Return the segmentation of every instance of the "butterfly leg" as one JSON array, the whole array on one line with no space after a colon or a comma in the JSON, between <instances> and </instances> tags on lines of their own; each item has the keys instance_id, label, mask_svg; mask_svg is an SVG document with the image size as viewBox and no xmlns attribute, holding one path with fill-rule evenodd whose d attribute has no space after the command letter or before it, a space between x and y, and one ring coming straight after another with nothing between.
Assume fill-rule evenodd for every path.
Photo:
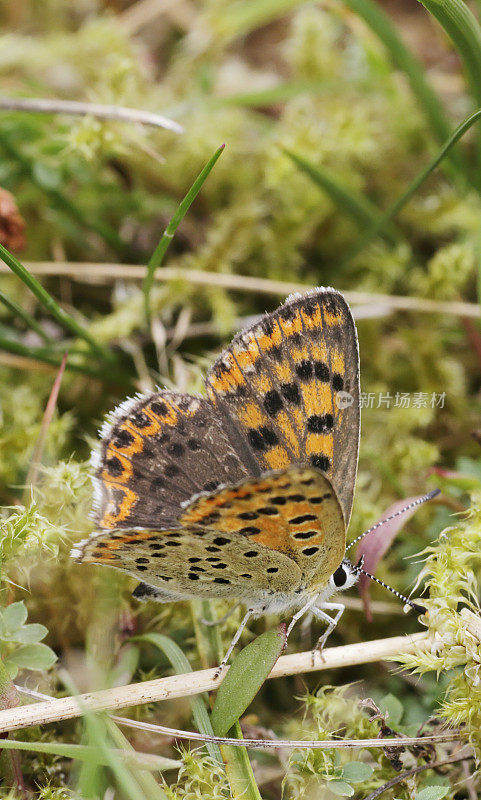
<instances>
[{"instance_id":1,"label":"butterfly leg","mask_svg":"<svg viewBox=\"0 0 481 800\"><path fill-rule=\"evenodd\" d=\"M321 636L312 651L312 662L314 666L316 652L320 652L322 658L323 658L322 653L324 645L329 636L337 625L344 611L345 607L343 604L337 603L323 603L321 607L313 607L312 612L316 618L321 620L327 623L327 627L325 631ZM336 612L333 617L329 616L326 612L326 610Z\"/></svg>"},{"instance_id":2,"label":"butterfly leg","mask_svg":"<svg viewBox=\"0 0 481 800\"><path fill-rule=\"evenodd\" d=\"M223 624L232 614L236 610L240 603L237 603L227 611L220 619L212 620L208 620L202 617L199 617L199 621L206 626L212 627Z\"/></svg>"},{"instance_id":3,"label":"butterfly leg","mask_svg":"<svg viewBox=\"0 0 481 800\"><path fill-rule=\"evenodd\" d=\"M306 612L310 610L312 606L315 602L317 598L313 597L298 611L294 614L288 627L286 632L285 645L286 648L287 644L288 638L293 628L296 623Z\"/></svg>"},{"instance_id":4,"label":"butterfly leg","mask_svg":"<svg viewBox=\"0 0 481 800\"><path fill-rule=\"evenodd\" d=\"M253 613L253 609L248 609L239 626L220 665L218 667L214 675L214 679L217 679L221 673L225 668L226 664L244 629Z\"/></svg>"}]
</instances>

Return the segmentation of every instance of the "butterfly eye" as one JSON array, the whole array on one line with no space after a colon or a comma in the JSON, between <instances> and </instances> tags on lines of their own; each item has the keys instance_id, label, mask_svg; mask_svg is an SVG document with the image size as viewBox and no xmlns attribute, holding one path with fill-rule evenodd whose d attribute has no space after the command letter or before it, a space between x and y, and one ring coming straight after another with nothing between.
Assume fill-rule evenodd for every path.
<instances>
[{"instance_id":1,"label":"butterfly eye","mask_svg":"<svg viewBox=\"0 0 481 800\"><path fill-rule=\"evenodd\" d=\"M334 585L339 588L345 585L347 581L347 574L345 569L342 565L333 573L332 578Z\"/></svg>"}]
</instances>

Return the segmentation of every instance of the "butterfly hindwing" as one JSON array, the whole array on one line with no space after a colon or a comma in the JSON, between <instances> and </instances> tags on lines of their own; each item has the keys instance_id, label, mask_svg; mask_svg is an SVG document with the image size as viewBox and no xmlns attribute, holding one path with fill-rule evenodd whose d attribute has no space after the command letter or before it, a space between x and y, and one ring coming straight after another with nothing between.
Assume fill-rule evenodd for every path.
<instances>
[{"instance_id":1,"label":"butterfly hindwing","mask_svg":"<svg viewBox=\"0 0 481 800\"><path fill-rule=\"evenodd\" d=\"M271 592L293 592L301 582L300 569L288 556L251 541L246 536L222 533L215 529L193 525L184 528L157 531L123 530L116 533L108 532L92 536L78 545L73 554L80 562L116 567L125 571L149 586L160 589L160 596L153 598L164 602L195 597L214 598L247 598ZM149 590L143 589L143 596Z\"/></svg>"},{"instance_id":2,"label":"butterfly hindwing","mask_svg":"<svg viewBox=\"0 0 481 800\"><path fill-rule=\"evenodd\" d=\"M292 467L287 470L268 473L196 497L187 504L179 520L179 529L157 530L125 530L94 535L80 544L75 556L81 561L121 568L148 584L161 589L170 601L174 596L191 597L258 597L264 592L294 592L304 585L312 586L323 585L342 560L345 548L345 527L342 509L330 482L317 469Z\"/></svg>"},{"instance_id":3,"label":"butterfly hindwing","mask_svg":"<svg viewBox=\"0 0 481 800\"><path fill-rule=\"evenodd\" d=\"M181 510L181 504L199 491L211 491L221 484L237 482L247 475L246 469L227 438L218 415L208 400L173 392L164 391L130 399L117 408L102 430L100 452L94 454L94 512L96 524L105 529L141 527L166 527L175 523Z\"/></svg>"},{"instance_id":4,"label":"butterfly hindwing","mask_svg":"<svg viewBox=\"0 0 481 800\"><path fill-rule=\"evenodd\" d=\"M357 337L351 313L342 295L331 289L321 289L300 297L293 296L274 313L265 315L259 323L238 334L209 371L206 381L207 394L212 404L226 419L225 425L235 446L253 476L269 470L287 469L290 465L312 466L326 473L334 486L342 506L346 523L350 519L357 466L360 421L359 404L359 375Z\"/></svg>"}]
</instances>

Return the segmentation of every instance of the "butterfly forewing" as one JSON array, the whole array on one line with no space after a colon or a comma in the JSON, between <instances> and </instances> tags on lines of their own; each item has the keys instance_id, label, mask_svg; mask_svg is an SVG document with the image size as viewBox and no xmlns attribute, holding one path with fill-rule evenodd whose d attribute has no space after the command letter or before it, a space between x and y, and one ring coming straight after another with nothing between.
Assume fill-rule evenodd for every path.
<instances>
[{"instance_id":1,"label":"butterfly forewing","mask_svg":"<svg viewBox=\"0 0 481 800\"><path fill-rule=\"evenodd\" d=\"M237 453L233 450L218 414L206 399L165 391L131 399L118 407L103 430L100 455L95 455L96 469L94 479L95 502L94 507L95 519L101 528L162 527L175 523L181 510L181 504L200 491L211 491L221 484L237 482L248 474Z\"/></svg>"},{"instance_id":2,"label":"butterfly forewing","mask_svg":"<svg viewBox=\"0 0 481 800\"><path fill-rule=\"evenodd\" d=\"M207 375L206 384L208 396L214 406L226 419L225 427L235 448L254 476L268 470L285 469L291 465L312 466L326 473L337 491L347 524L351 512L357 463L360 425L358 352L356 331L350 310L342 295L332 290L317 290L307 295L290 299L274 313L265 315L259 323L237 335L230 346L216 362Z\"/></svg>"}]
</instances>

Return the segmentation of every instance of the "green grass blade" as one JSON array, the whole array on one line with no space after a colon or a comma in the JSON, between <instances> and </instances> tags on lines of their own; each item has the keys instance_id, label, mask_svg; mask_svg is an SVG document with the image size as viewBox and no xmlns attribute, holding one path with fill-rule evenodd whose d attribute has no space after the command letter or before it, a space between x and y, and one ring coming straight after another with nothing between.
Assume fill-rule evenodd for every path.
<instances>
[{"instance_id":1,"label":"green grass blade","mask_svg":"<svg viewBox=\"0 0 481 800\"><path fill-rule=\"evenodd\" d=\"M11 740L2 740L2 749L11 750L27 751L61 756L61 757L96 763L103 766L110 766L109 760L95 746L73 744L57 742L42 742ZM182 762L152 754L138 753L134 750L113 749L112 754L127 765L151 771L162 771L180 768Z\"/></svg>"},{"instance_id":2,"label":"green grass blade","mask_svg":"<svg viewBox=\"0 0 481 800\"><path fill-rule=\"evenodd\" d=\"M249 643L237 656L234 660L218 691L211 715L212 726L217 736L226 736L231 727L235 724L250 704L269 674L280 655L285 645L285 627L282 626L276 630L268 631Z\"/></svg>"},{"instance_id":3,"label":"green grass blade","mask_svg":"<svg viewBox=\"0 0 481 800\"><path fill-rule=\"evenodd\" d=\"M481 110L480 108L461 123L443 146L438 153L422 171L417 176L402 195L383 215L378 222L369 229L366 232L343 261L342 264L346 263L356 256L377 236L380 231L390 220L394 218L407 203L428 177L442 161L454 146L462 137L481 117Z\"/></svg>"},{"instance_id":4,"label":"green grass blade","mask_svg":"<svg viewBox=\"0 0 481 800\"><path fill-rule=\"evenodd\" d=\"M55 300L44 288L40 283L4 246L0 244L0 257L7 265L22 281L30 290L41 304L52 316L60 324L71 333L87 342L92 351L101 358L112 363L116 361L114 354L110 351L100 346L87 330L59 306Z\"/></svg>"},{"instance_id":5,"label":"green grass blade","mask_svg":"<svg viewBox=\"0 0 481 800\"><path fill-rule=\"evenodd\" d=\"M425 114L432 130L437 139L441 142L448 138L453 128L446 115L440 99L425 78L425 70L423 66L405 45L388 16L377 2L373 0L343 0L344 4L354 12L359 15L379 38L387 49L395 66L406 73L413 92ZM461 153L451 153L451 161L459 170L462 166Z\"/></svg>"},{"instance_id":6,"label":"green grass blade","mask_svg":"<svg viewBox=\"0 0 481 800\"><path fill-rule=\"evenodd\" d=\"M151 800L167 800L167 797L162 787L157 781L155 777L143 768L141 764L136 764L132 771L135 771L135 777L147 797ZM121 751L125 752L135 754L134 748L126 737L112 719L106 718L106 724L113 742ZM176 769L181 766L183 762L178 762ZM170 759L165 760L170 762Z\"/></svg>"},{"instance_id":7,"label":"green grass blade","mask_svg":"<svg viewBox=\"0 0 481 800\"><path fill-rule=\"evenodd\" d=\"M427 10L436 18L452 41L456 50L463 62L472 94L477 106L481 106L481 29L476 19L468 7L464 0L420 0ZM481 131L477 138L477 187L481 191Z\"/></svg>"},{"instance_id":8,"label":"green grass blade","mask_svg":"<svg viewBox=\"0 0 481 800\"><path fill-rule=\"evenodd\" d=\"M198 194L204 183L224 149L226 145L221 145L214 154L199 174L187 193L179 205L164 231L158 244L147 266L147 274L144 280L143 287L145 310L146 318L149 325L151 316L150 305L150 294L154 280L155 271L161 263L166 252L180 223Z\"/></svg>"},{"instance_id":9,"label":"green grass blade","mask_svg":"<svg viewBox=\"0 0 481 800\"><path fill-rule=\"evenodd\" d=\"M133 641L140 642L147 642L159 648L163 652L170 662L175 671L179 674L187 673L193 671L188 660L180 648L171 638L164 635L153 632L134 637ZM192 715L197 728L199 732L211 736L215 735L211 722L209 714L206 707L205 699L201 696L196 696L191 698ZM205 746L210 756L220 763L223 763L217 743L206 742Z\"/></svg>"},{"instance_id":10,"label":"green grass blade","mask_svg":"<svg viewBox=\"0 0 481 800\"><path fill-rule=\"evenodd\" d=\"M381 213L368 199L350 187L348 189L338 182L336 178L324 169L313 165L304 158L289 150L283 149L286 154L300 170L306 174L321 190L325 191L338 208L355 222L360 229L364 229L368 226L373 226L381 220ZM385 235L388 240L392 243L400 237L391 226Z\"/></svg>"},{"instance_id":11,"label":"green grass blade","mask_svg":"<svg viewBox=\"0 0 481 800\"><path fill-rule=\"evenodd\" d=\"M50 343L53 341L43 329L37 320L2 291L0 289L0 302L16 316L22 320L28 327L39 335L45 343Z\"/></svg>"},{"instance_id":12,"label":"green grass blade","mask_svg":"<svg viewBox=\"0 0 481 800\"><path fill-rule=\"evenodd\" d=\"M98 753L96 757L87 762L87 767L96 768L98 764L97 757L101 756L105 761L107 766L113 773L123 794L131 800L149 800L125 763L117 754L110 741L106 724L102 717L89 711L83 704L69 675L63 669L60 675L62 680L71 695L75 695L85 721L86 733L89 741Z\"/></svg>"}]
</instances>

